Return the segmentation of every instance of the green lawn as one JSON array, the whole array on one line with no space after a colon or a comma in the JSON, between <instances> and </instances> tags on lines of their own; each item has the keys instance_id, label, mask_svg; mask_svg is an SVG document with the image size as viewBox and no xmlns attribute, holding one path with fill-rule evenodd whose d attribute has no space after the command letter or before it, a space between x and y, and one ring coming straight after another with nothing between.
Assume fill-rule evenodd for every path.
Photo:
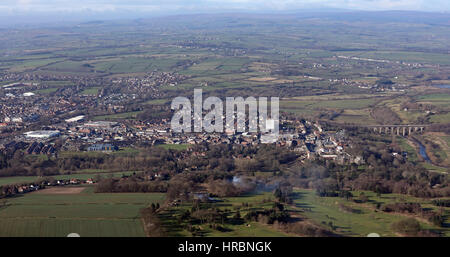
<instances>
[{"instance_id":1,"label":"green lawn","mask_svg":"<svg viewBox=\"0 0 450 257\"><path fill-rule=\"evenodd\" d=\"M407 152L407 157L409 161L413 162L417 162L418 160L417 152L415 148L408 143L407 139L397 136L396 138L397 142L402 150Z\"/></svg>"},{"instance_id":2,"label":"green lawn","mask_svg":"<svg viewBox=\"0 0 450 257\"><path fill-rule=\"evenodd\" d=\"M32 92L39 94L49 94L57 91L59 89L57 88L48 88L46 89L42 89L34 91Z\"/></svg>"},{"instance_id":3,"label":"green lawn","mask_svg":"<svg viewBox=\"0 0 450 257\"><path fill-rule=\"evenodd\" d=\"M127 147L122 148L118 150L120 151L108 152L104 152L90 151L86 152L74 151L63 151L60 153L60 157L64 157L81 156L87 156L91 157L108 155L112 154L113 155L124 155L135 154L139 153L139 149Z\"/></svg>"},{"instance_id":4,"label":"green lawn","mask_svg":"<svg viewBox=\"0 0 450 257\"><path fill-rule=\"evenodd\" d=\"M0 209L0 236L24 236L63 237L70 233L78 233L82 236L104 236L108 237L115 236L123 236L128 237L141 236L145 236L139 212L140 209L157 202L162 203L164 200L164 194L156 193L115 193L97 194L92 192L92 190L86 190L78 194L68 194L64 195L31 193L26 194L21 197L7 199L8 203L7 206Z\"/></svg>"},{"instance_id":5,"label":"green lawn","mask_svg":"<svg viewBox=\"0 0 450 257\"><path fill-rule=\"evenodd\" d=\"M367 108L375 104L377 99L373 98L363 99L353 99L331 100L301 100L304 98L297 99L291 98L293 99L282 99L280 103L280 110L294 113L302 115L315 115L321 111L326 110L334 110L336 109L345 110L345 112L334 119L339 122L358 123L363 123L365 124L374 122L370 116L370 112Z\"/></svg>"},{"instance_id":6,"label":"green lawn","mask_svg":"<svg viewBox=\"0 0 450 257\"><path fill-rule=\"evenodd\" d=\"M245 223L249 226L239 225L230 225L224 226L232 231L227 232L222 232L213 230L207 235L213 237L284 237L288 236L287 234L276 230L267 225L264 225L257 222L252 222L248 223Z\"/></svg>"},{"instance_id":7,"label":"green lawn","mask_svg":"<svg viewBox=\"0 0 450 257\"><path fill-rule=\"evenodd\" d=\"M392 223L405 219L404 215L393 213L387 213L376 209L377 204L382 204L399 202L419 202L423 208L439 211L437 207L432 204L432 199L421 199L405 195L393 194L383 194L379 196L372 192L364 192L370 201L363 204L337 197L318 197L314 190L295 189L293 205L286 206L289 211L296 212L305 220L344 236L366 236L370 233L377 233L383 236L397 236L391 228ZM257 210L270 209L273 204L273 194L269 192L260 192L260 193L237 197L224 197L222 202L212 203L214 207L226 212L228 217L232 217L239 207L242 218L249 210ZM233 224L225 222L222 226L229 231L223 232L211 229L207 224L198 224L204 236L289 236L272 226L256 222L245 222L241 224ZM182 212L191 208L191 204L184 204L178 207L173 207L159 215L170 236L192 236L184 227L185 223L176 221ZM449 229L437 227L422 219L418 219L423 229L430 229L443 232L446 236L450 233ZM352 192L355 198L362 192ZM345 210L341 207L346 206L353 211ZM447 220L450 208L446 208ZM242 203L249 203L244 207ZM329 227L331 222L333 228Z\"/></svg>"},{"instance_id":8,"label":"green lawn","mask_svg":"<svg viewBox=\"0 0 450 257\"><path fill-rule=\"evenodd\" d=\"M432 94L422 95L418 97L418 100L427 101L439 101L437 102L444 101L450 101L450 94L447 94L444 93L440 94Z\"/></svg>"},{"instance_id":9,"label":"green lawn","mask_svg":"<svg viewBox=\"0 0 450 257\"><path fill-rule=\"evenodd\" d=\"M128 112L120 113L115 114L98 116L94 117L94 120L107 120L126 119L134 119L136 118L138 114L142 113L142 111L136 111L132 112Z\"/></svg>"},{"instance_id":10,"label":"green lawn","mask_svg":"<svg viewBox=\"0 0 450 257\"><path fill-rule=\"evenodd\" d=\"M430 163L423 163L423 167L430 171L441 173L445 173L447 174L449 173L449 169L448 169L444 167L442 167L436 166Z\"/></svg>"},{"instance_id":11,"label":"green lawn","mask_svg":"<svg viewBox=\"0 0 450 257\"><path fill-rule=\"evenodd\" d=\"M197 224L196 226L201 226L203 235L207 236L220 237L272 237L288 236L287 234L272 227L272 226L263 224L256 222L245 222L242 224L223 223L223 227L229 231L223 232L215 230L208 227L208 224ZM230 217L234 215L235 211L235 207L240 207L241 216L243 216L250 210L262 210L265 208L272 208L273 203L269 202L263 203L263 199L273 198L271 193L265 192L267 193L261 193L238 197L230 197L222 198L223 202L214 203L214 207L227 212L227 216ZM178 207L173 207L159 215L169 236L191 236L191 233L183 228L184 224L178 223L177 219L183 211L190 210L191 206L190 204L185 204ZM242 203L249 203L249 207L242 207Z\"/></svg>"},{"instance_id":12,"label":"green lawn","mask_svg":"<svg viewBox=\"0 0 450 257\"><path fill-rule=\"evenodd\" d=\"M151 100L150 100L144 103L144 104L155 105L164 105L166 104L171 100L167 99L153 99Z\"/></svg>"},{"instance_id":13,"label":"green lawn","mask_svg":"<svg viewBox=\"0 0 450 257\"><path fill-rule=\"evenodd\" d=\"M82 91L81 94L82 95L96 95L98 94L98 90L101 88L98 87L91 87L93 88L88 88Z\"/></svg>"},{"instance_id":14,"label":"green lawn","mask_svg":"<svg viewBox=\"0 0 450 257\"><path fill-rule=\"evenodd\" d=\"M431 104L440 108L445 111L449 111L450 109L450 94L446 93L441 93L439 94L433 94L421 95L417 97L418 103L427 104ZM435 115L430 118L434 122L448 122L448 117L445 118L446 114L442 114L438 115Z\"/></svg>"},{"instance_id":15,"label":"green lawn","mask_svg":"<svg viewBox=\"0 0 450 257\"><path fill-rule=\"evenodd\" d=\"M170 149L173 150L177 150L182 151L187 149L191 146L188 144L164 144L160 145L157 145L157 147L159 147L170 150Z\"/></svg>"},{"instance_id":16,"label":"green lawn","mask_svg":"<svg viewBox=\"0 0 450 257\"><path fill-rule=\"evenodd\" d=\"M449 123L450 121L450 113L446 113L442 114L439 114L431 116L430 121L434 123Z\"/></svg>"},{"instance_id":17,"label":"green lawn","mask_svg":"<svg viewBox=\"0 0 450 257\"><path fill-rule=\"evenodd\" d=\"M372 202L365 204L358 204L341 198L333 197L320 197L315 194L315 191L309 190L296 190L298 196L294 202L297 208L303 211L302 215L306 216L317 224L322 224L331 222L336 228L337 233L349 236L365 236L371 233L377 233L382 236L395 236L395 234L391 229L391 224L406 217L398 214L390 214L375 210L375 203L394 202L400 199L419 201L419 199L400 195L384 195L377 197L372 193L366 191L366 194ZM340 203L352 208L356 211L355 213L342 210L339 206ZM431 225L421 222L422 228L427 228L440 229ZM423 207L432 207L429 204ZM356 191L355 196L359 195Z\"/></svg>"}]
</instances>

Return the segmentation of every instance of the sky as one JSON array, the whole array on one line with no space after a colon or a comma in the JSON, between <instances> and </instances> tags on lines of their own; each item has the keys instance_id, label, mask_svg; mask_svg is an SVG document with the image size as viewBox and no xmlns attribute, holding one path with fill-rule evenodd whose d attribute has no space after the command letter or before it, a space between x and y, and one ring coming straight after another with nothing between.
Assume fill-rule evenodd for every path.
<instances>
[{"instance_id":1,"label":"sky","mask_svg":"<svg viewBox=\"0 0 450 257\"><path fill-rule=\"evenodd\" d=\"M396 10L429 11L450 12L450 0L0 0L0 22L17 22L38 17L41 21L63 19L91 19L96 18L100 19L123 18L139 18L153 16L161 16L175 14L180 14L230 12L277 12L313 9L342 9L375 11Z\"/></svg>"},{"instance_id":2,"label":"sky","mask_svg":"<svg viewBox=\"0 0 450 257\"><path fill-rule=\"evenodd\" d=\"M209 10L231 9L240 10L266 11L269 10L287 10L307 8L321 8L319 7L367 10L410 10L433 11L450 11L450 0L0 0L0 13L17 12L44 12L51 11L78 12L82 11L103 12L126 10L132 10L146 12L170 12L170 11L187 9L201 12Z\"/></svg>"}]
</instances>

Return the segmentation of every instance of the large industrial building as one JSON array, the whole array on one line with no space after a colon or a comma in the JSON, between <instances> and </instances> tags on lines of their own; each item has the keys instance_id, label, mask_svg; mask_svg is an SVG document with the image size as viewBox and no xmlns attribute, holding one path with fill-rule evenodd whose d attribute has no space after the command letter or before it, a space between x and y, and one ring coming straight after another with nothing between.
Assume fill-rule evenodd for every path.
<instances>
[{"instance_id":1,"label":"large industrial building","mask_svg":"<svg viewBox=\"0 0 450 257\"><path fill-rule=\"evenodd\" d=\"M42 130L40 131L31 131L24 133L27 138L35 138L44 139L49 138L56 137L60 135L60 131L56 130Z\"/></svg>"},{"instance_id":2,"label":"large industrial building","mask_svg":"<svg viewBox=\"0 0 450 257\"><path fill-rule=\"evenodd\" d=\"M79 122L84 121L85 116L83 115L79 115L81 116L77 116L69 119L64 120L68 123Z\"/></svg>"},{"instance_id":3,"label":"large industrial building","mask_svg":"<svg viewBox=\"0 0 450 257\"><path fill-rule=\"evenodd\" d=\"M118 125L118 123L117 122L103 121L92 121L94 122L89 122L84 124L85 127L95 128L102 129L108 129Z\"/></svg>"}]
</instances>

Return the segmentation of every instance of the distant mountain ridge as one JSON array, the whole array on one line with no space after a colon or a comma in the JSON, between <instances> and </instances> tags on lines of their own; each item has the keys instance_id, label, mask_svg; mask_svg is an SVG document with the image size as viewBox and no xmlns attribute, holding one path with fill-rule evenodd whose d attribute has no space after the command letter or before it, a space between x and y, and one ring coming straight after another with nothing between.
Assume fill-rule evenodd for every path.
<instances>
[{"instance_id":1,"label":"distant mountain ridge","mask_svg":"<svg viewBox=\"0 0 450 257\"><path fill-rule=\"evenodd\" d=\"M321 9L304 9L285 11L261 12L227 11L212 13L201 13L187 12L182 14L178 13L162 15L145 15L141 14L133 19L131 15L124 16L119 14L115 16L102 15L94 16L89 15L76 17L58 15L46 16L48 15L23 16L19 15L12 17L10 16L0 15L0 28L15 26L37 27L41 25L49 26L69 24L90 25L104 25L108 23L114 23L118 21L122 23L126 21L146 21L163 20L169 18L173 19L188 18L197 19L205 17L210 18L221 18L228 17L254 19L310 19L315 18L326 19L330 19L338 21L353 22L400 22L416 24L424 24L445 25L450 26L450 12L433 12L411 11L365 11L331 8L325 8Z\"/></svg>"}]
</instances>

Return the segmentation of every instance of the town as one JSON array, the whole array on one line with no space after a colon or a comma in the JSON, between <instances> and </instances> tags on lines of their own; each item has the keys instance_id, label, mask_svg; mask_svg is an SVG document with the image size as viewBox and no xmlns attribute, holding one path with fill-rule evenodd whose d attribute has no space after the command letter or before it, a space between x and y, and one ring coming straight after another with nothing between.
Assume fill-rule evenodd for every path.
<instances>
[{"instance_id":1,"label":"town","mask_svg":"<svg viewBox=\"0 0 450 257\"><path fill-rule=\"evenodd\" d=\"M0 29L0 207L0 236L64 237L75 232L83 237L166 237L285 237L363 237L375 234L386 237L404 236L449 237L450 157L450 71L448 14L414 12L330 12L321 13L245 14L205 14L118 20L76 21L50 25L7 27Z\"/></svg>"}]
</instances>

